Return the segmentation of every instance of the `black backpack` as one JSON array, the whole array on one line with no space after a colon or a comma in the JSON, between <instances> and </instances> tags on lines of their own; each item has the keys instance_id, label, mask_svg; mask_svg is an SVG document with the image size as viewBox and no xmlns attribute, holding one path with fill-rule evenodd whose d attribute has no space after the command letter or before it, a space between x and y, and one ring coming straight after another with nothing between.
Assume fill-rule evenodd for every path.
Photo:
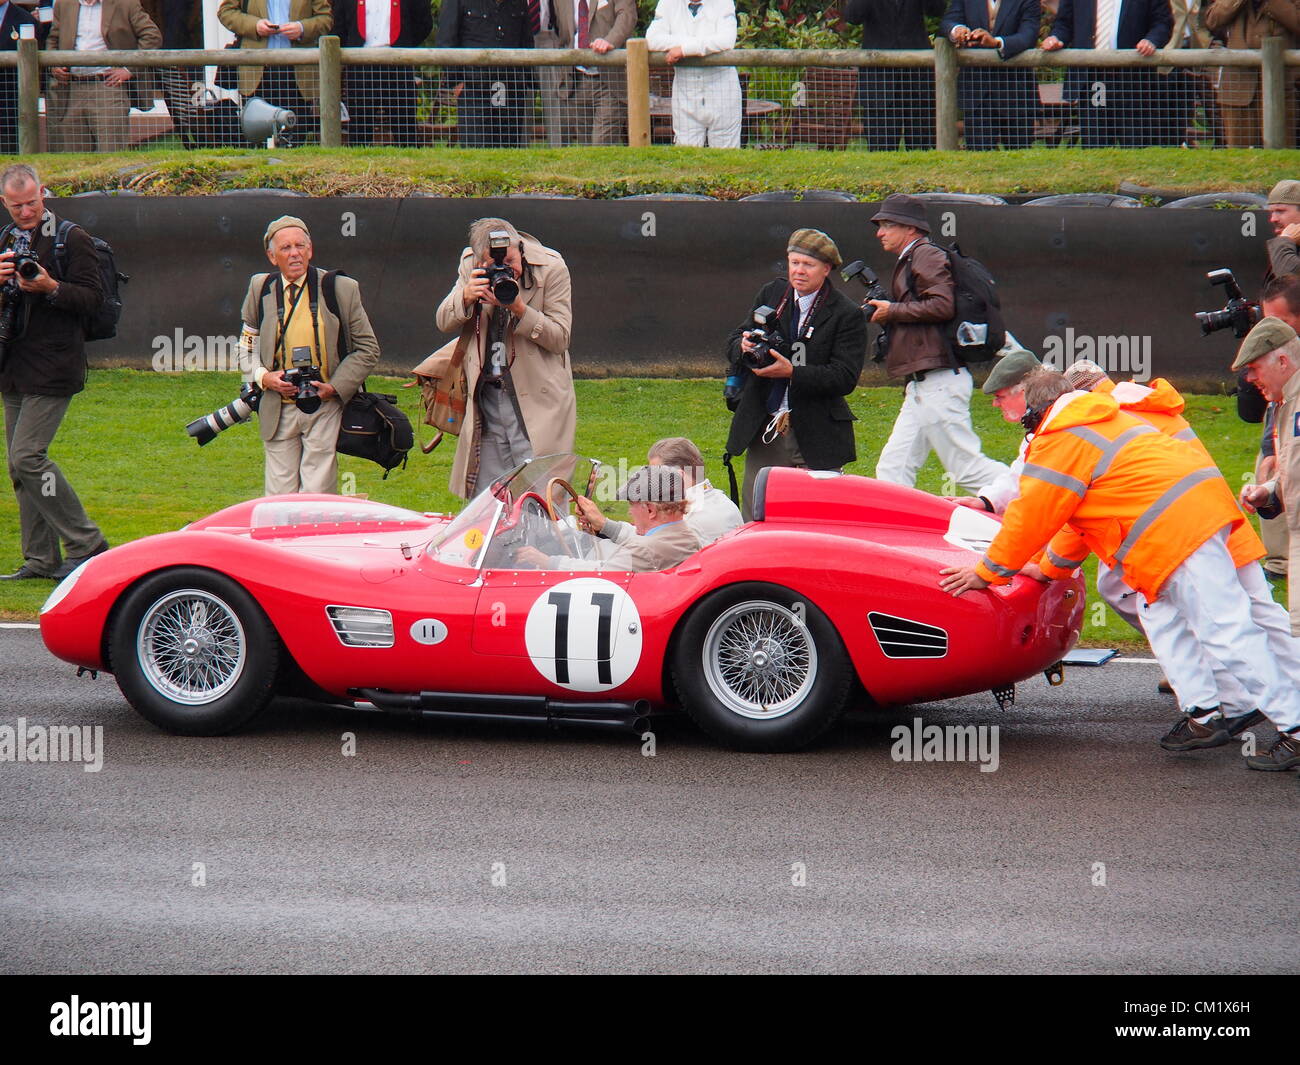
<instances>
[{"instance_id":1,"label":"black backpack","mask_svg":"<svg viewBox=\"0 0 1300 1065\"><path fill-rule=\"evenodd\" d=\"M390 471L399 466L405 468L409 450L414 446L414 432L407 415L396 406L396 395L366 392L363 385L344 408L336 448L339 452L374 462L385 470L384 480ZM340 322L336 343L339 362L348 356L347 337L337 302L336 282L339 275L350 276L342 271L321 271L320 276L320 293L327 307ZM259 306L274 285L277 274L271 271L266 277L259 295ZM314 300L315 296L309 275L308 290L309 300Z\"/></svg>"},{"instance_id":2,"label":"black backpack","mask_svg":"<svg viewBox=\"0 0 1300 1065\"><path fill-rule=\"evenodd\" d=\"M955 312L952 319L942 325L948 353L959 366L986 362L994 358L1006 343L1006 332L995 281L990 271L979 261L962 253L958 244L950 248L930 241L946 254L955 285ZM978 343L962 343L962 324L987 327L985 339ZM909 256L908 290L912 287Z\"/></svg>"},{"instance_id":3,"label":"black backpack","mask_svg":"<svg viewBox=\"0 0 1300 1065\"><path fill-rule=\"evenodd\" d=\"M129 276L117 270L113 249L107 242L91 235L105 299L98 309L84 320L85 340L92 341L114 338L123 308L118 286L129 282ZM72 221L61 219L57 227L53 252L54 264L57 274L56 280L67 279L67 239L72 229L80 227ZM15 226L9 225L0 231L0 244L8 238Z\"/></svg>"}]
</instances>

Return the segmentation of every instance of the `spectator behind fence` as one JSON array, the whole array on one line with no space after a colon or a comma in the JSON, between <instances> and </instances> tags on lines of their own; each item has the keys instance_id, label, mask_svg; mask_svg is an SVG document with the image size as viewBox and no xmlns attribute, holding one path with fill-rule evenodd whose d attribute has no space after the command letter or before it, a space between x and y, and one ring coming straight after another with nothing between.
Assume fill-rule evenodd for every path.
<instances>
[{"instance_id":1,"label":"spectator behind fence","mask_svg":"<svg viewBox=\"0 0 1300 1065\"><path fill-rule=\"evenodd\" d=\"M535 78L529 68L476 66L445 70L444 77L450 84L462 84L457 100L459 146L467 147L525 147L529 142ZM436 43L438 48L533 48L535 20L529 9L529 0L444 0L438 16Z\"/></svg>"},{"instance_id":2,"label":"spectator behind fence","mask_svg":"<svg viewBox=\"0 0 1300 1065\"><path fill-rule=\"evenodd\" d=\"M202 4L197 0L141 0L143 9L161 30L163 37L162 47L166 49L177 49L192 48L202 39Z\"/></svg>"},{"instance_id":3,"label":"spectator behind fence","mask_svg":"<svg viewBox=\"0 0 1300 1065\"><path fill-rule=\"evenodd\" d=\"M467 247L461 253L456 283L435 311L437 327L445 332L459 331L467 349L464 365L469 400L452 467L450 488L457 495L468 499L501 474L534 457L573 451L576 428L576 401L568 349L572 319L570 272L562 256L501 218L483 218L470 225ZM510 269L518 291L507 305L497 300L487 277L493 239L505 240L504 266Z\"/></svg>"},{"instance_id":4,"label":"spectator behind fence","mask_svg":"<svg viewBox=\"0 0 1300 1065\"><path fill-rule=\"evenodd\" d=\"M18 153L18 96L16 68L0 68L0 154L12 155ZM15 3L10 2L0 7L0 51L17 51L19 38L25 33L37 38L37 22L26 10Z\"/></svg>"},{"instance_id":5,"label":"spectator behind fence","mask_svg":"<svg viewBox=\"0 0 1300 1065\"><path fill-rule=\"evenodd\" d=\"M1158 124L1160 94L1154 69L1070 68L1066 76L1063 98L1078 105L1081 144L1085 147L1107 146L1116 143L1123 147L1145 146L1155 141L1151 129ZM1071 48L1106 50L1136 49L1140 55L1150 57L1170 39L1172 16L1168 0L1062 0L1050 34L1041 45L1047 51Z\"/></svg>"},{"instance_id":6,"label":"spectator behind fence","mask_svg":"<svg viewBox=\"0 0 1300 1065\"><path fill-rule=\"evenodd\" d=\"M129 145L129 111L132 106L145 110L153 108L153 82L148 70L91 66L50 68L51 80L47 92L48 147L50 151L121 151ZM52 49L85 52L112 50L158 49L162 41L161 32L140 6L139 0L95 0L89 4L73 0L56 0L49 44Z\"/></svg>"},{"instance_id":7,"label":"spectator behind fence","mask_svg":"<svg viewBox=\"0 0 1300 1065\"><path fill-rule=\"evenodd\" d=\"M983 150L996 148L999 142L1008 149L1030 147L1038 101L1036 73L1031 69L998 69L964 68L960 71L959 97L963 112L966 149ZM940 28L958 48L995 49L1000 59L1007 60L1036 45L1041 18L1040 0L952 0Z\"/></svg>"},{"instance_id":8,"label":"spectator behind fence","mask_svg":"<svg viewBox=\"0 0 1300 1065\"><path fill-rule=\"evenodd\" d=\"M1159 145L1178 146L1185 144L1193 119L1198 98L1208 94L1207 68L1193 68L1159 67L1157 71L1158 117L1154 140ZM1199 22L1200 0L1170 0L1172 27L1170 39L1161 50L1168 52L1186 48L1204 48L1209 46L1210 36ZM1211 127L1208 132L1217 139L1218 133L1213 127L1213 107L1207 106L1207 125Z\"/></svg>"},{"instance_id":9,"label":"spectator behind fence","mask_svg":"<svg viewBox=\"0 0 1300 1065\"><path fill-rule=\"evenodd\" d=\"M240 49L278 49L315 46L320 37L330 32L333 23L329 0L221 0L217 15L223 25L240 37ZM282 146L305 143L317 125L314 111L319 95L318 67L314 64L292 66L242 66L238 68L238 89L243 97L258 96L274 106L294 111L298 120L295 129L276 138Z\"/></svg>"},{"instance_id":10,"label":"spectator behind fence","mask_svg":"<svg viewBox=\"0 0 1300 1065\"><path fill-rule=\"evenodd\" d=\"M1210 0L1202 11L1203 24L1231 49L1260 49L1264 37L1281 36L1288 50L1300 47L1300 5L1292 0L1262 0L1257 4L1250 0ZM1253 68L1223 67L1217 70L1215 85L1227 147L1253 147L1262 145L1262 73ZM1295 67L1286 71L1286 147L1295 146L1296 101L1295 95L1300 73Z\"/></svg>"},{"instance_id":11,"label":"spectator behind fence","mask_svg":"<svg viewBox=\"0 0 1300 1065\"><path fill-rule=\"evenodd\" d=\"M567 108L562 110L567 128L562 132L562 141L603 145L625 142L626 78L623 68L580 66L560 69L561 76L555 91L561 100L567 100ZM623 46L636 29L637 13L635 0L553 0L556 30L562 47L586 49L602 54Z\"/></svg>"},{"instance_id":12,"label":"spectator behind fence","mask_svg":"<svg viewBox=\"0 0 1300 1065\"><path fill-rule=\"evenodd\" d=\"M733 49L736 45L737 23L733 0L659 0L646 37L649 50L666 52L666 61L673 67L672 121L675 144L738 149L741 144L743 104L738 73L734 67L683 67L676 65L684 56L700 56Z\"/></svg>"},{"instance_id":13,"label":"spectator behind fence","mask_svg":"<svg viewBox=\"0 0 1300 1065\"><path fill-rule=\"evenodd\" d=\"M863 67L859 76L859 96L865 137L871 150L896 150L901 139L907 149L933 149L935 145L935 100L933 71L928 68L885 68ZM848 0L844 10L845 21L863 26L862 49L931 50L931 45L924 21L925 16L942 16L945 10L945 0Z\"/></svg>"},{"instance_id":14,"label":"spectator behind fence","mask_svg":"<svg viewBox=\"0 0 1300 1065\"><path fill-rule=\"evenodd\" d=\"M345 67L345 101L349 112L348 144L373 145L376 115L383 110L391 144L411 146L421 143L416 126L417 90L414 68L405 66L366 64ZM374 49L419 47L423 45L434 27L429 0L333 0L333 28L343 47Z\"/></svg>"}]
</instances>

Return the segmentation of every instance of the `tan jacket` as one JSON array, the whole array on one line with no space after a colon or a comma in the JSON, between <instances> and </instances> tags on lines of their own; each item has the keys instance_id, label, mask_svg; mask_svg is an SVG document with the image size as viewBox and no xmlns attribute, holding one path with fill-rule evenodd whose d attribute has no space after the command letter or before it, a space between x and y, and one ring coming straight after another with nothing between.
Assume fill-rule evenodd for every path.
<instances>
[{"instance_id":1,"label":"tan jacket","mask_svg":"<svg viewBox=\"0 0 1300 1065\"><path fill-rule=\"evenodd\" d=\"M1279 36L1286 40L1286 49L1294 49L1300 41L1300 0L1263 0L1257 11L1250 0L1214 0L1203 9L1203 21L1207 28L1226 40L1228 49L1259 49L1265 37ZM1252 68L1218 68L1215 83L1220 103L1227 106L1244 107L1252 103L1260 89L1260 73ZM1292 81L1298 77L1292 70Z\"/></svg>"},{"instance_id":2,"label":"tan jacket","mask_svg":"<svg viewBox=\"0 0 1300 1065\"><path fill-rule=\"evenodd\" d=\"M621 48L636 29L637 7L633 0L589 0L588 24L590 41L604 39L614 48ZM576 15L573 0L553 0L556 31L560 39L558 47L566 48L576 47L572 42L575 35Z\"/></svg>"},{"instance_id":3,"label":"tan jacket","mask_svg":"<svg viewBox=\"0 0 1300 1065\"><path fill-rule=\"evenodd\" d=\"M317 314L329 382L339 393L338 402L345 404L356 394L380 356L379 346L361 300L358 283L353 278L338 275L335 288L339 310L338 318L330 310L322 293L318 298ZM259 306L259 297L269 273L257 273L251 279L242 310L243 323L259 331L257 343L260 364L267 369L274 369L278 321L276 286L272 285ZM268 440L274 435L282 407L278 394L268 394L258 406L261 438ZM348 356L340 361L338 354L338 339L341 319L345 324ZM300 299L304 305L308 297L304 294ZM310 270L320 272L314 265Z\"/></svg>"},{"instance_id":4,"label":"tan jacket","mask_svg":"<svg viewBox=\"0 0 1300 1065\"><path fill-rule=\"evenodd\" d=\"M623 534L616 550L605 559L578 559L565 556L550 556L550 568L556 569L636 572L649 572L662 570L677 565L700 548L699 540L683 519L657 527L644 536L633 531Z\"/></svg>"},{"instance_id":5,"label":"tan jacket","mask_svg":"<svg viewBox=\"0 0 1300 1065\"><path fill-rule=\"evenodd\" d=\"M101 0L103 11L101 18L101 33L109 50L158 49L162 44L162 33L140 6L139 0ZM77 33L79 0L55 0L52 27L46 47L52 50L75 50ZM152 70L131 67L132 77L127 84L132 106L145 110L154 107L154 82ZM66 107L66 98L61 94L56 94L63 102Z\"/></svg>"},{"instance_id":6,"label":"tan jacket","mask_svg":"<svg viewBox=\"0 0 1300 1065\"><path fill-rule=\"evenodd\" d=\"M521 278L521 291L527 308L508 340L514 359L509 371L534 456L573 451L576 429L576 403L568 349L572 318L570 273L561 255L523 232L525 262L532 268L533 283L530 288ZM480 429L474 396L483 361L487 322L496 309L485 305L478 337L471 340L465 359L468 399L465 423L458 441L450 479L451 491L461 497L469 497L471 474L477 472L477 446ZM462 251L457 282L436 310L436 325L443 332L459 334L469 317L461 294L476 264L471 248Z\"/></svg>"},{"instance_id":7,"label":"tan jacket","mask_svg":"<svg viewBox=\"0 0 1300 1065\"><path fill-rule=\"evenodd\" d=\"M268 38L257 36L256 23L268 17L268 0L221 0L217 13L220 22L240 38L240 49L266 49ZM294 47L313 47L322 35L329 33L333 24L330 0L290 0L290 21L301 22L304 33L298 40L290 43ZM306 100L315 100L319 93L318 68L314 65L294 66L295 78L300 92ZM238 89L243 96L254 95L262 79L263 67L243 66L238 68Z\"/></svg>"},{"instance_id":8,"label":"tan jacket","mask_svg":"<svg viewBox=\"0 0 1300 1065\"><path fill-rule=\"evenodd\" d=\"M1300 575L1300 436L1297 432L1297 419L1300 415L1300 371L1290 378L1284 388L1282 406L1278 409L1276 424L1277 439L1278 487L1277 496L1284 506L1286 523L1289 535L1289 551L1288 572L1293 575ZM1300 636L1300 576L1296 576L1289 583L1288 592L1292 636Z\"/></svg>"}]
</instances>

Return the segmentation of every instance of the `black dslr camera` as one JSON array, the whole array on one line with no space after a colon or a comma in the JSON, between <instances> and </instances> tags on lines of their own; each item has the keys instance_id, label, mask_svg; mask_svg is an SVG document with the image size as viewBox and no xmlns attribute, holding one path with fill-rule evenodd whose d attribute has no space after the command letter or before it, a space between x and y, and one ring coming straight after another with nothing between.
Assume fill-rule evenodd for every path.
<instances>
[{"instance_id":1,"label":"black dslr camera","mask_svg":"<svg viewBox=\"0 0 1300 1065\"><path fill-rule=\"evenodd\" d=\"M1 368L4 364L10 344L19 337L19 314L23 300L23 293L15 279L11 279L0 288L0 363ZM41 271L39 260L28 251L15 253L14 262L16 277L25 280L33 280L38 277Z\"/></svg>"},{"instance_id":2,"label":"black dslr camera","mask_svg":"<svg viewBox=\"0 0 1300 1065\"><path fill-rule=\"evenodd\" d=\"M784 355L786 340L777 327L777 311L766 304L755 309L752 313L752 318L755 328L748 331L750 342L758 346L759 350L751 352L745 352L743 356L746 363L754 369L760 369L773 364L775 360L768 349L774 349Z\"/></svg>"},{"instance_id":3,"label":"black dslr camera","mask_svg":"<svg viewBox=\"0 0 1300 1065\"><path fill-rule=\"evenodd\" d=\"M861 305L863 315L869 325L876 308L869 306L869 300L880 300L889 301L891 296L876 273L861 260L856 260L841 269L841 277L846 283L856 277L866 290ZM873 361L878 363L883 361L886 356L889 341L886 327L880 325L874 344Z\"/></svg>"},{"instance_id":4,"label":"black dslr camera","mask_svg":"<svg viewBox=\"0 0 1300 1065\"><path fill-rule=\"evenodd\" d=\"M40 275L41 266L37 257L29 252L22 252L16 254L13 260L16 274L22 280L34 280Z\"/></svg>"},{"instance_id":5,"label":"black dslr camera","mask_svg":"<svg viewBox=\"0 0 1300 1065\"><path fill-rule=\"evenodd\" d=\"M1230 327L1235 338L1244 338L1261 318L1261 312L1258 304L1246 299L1230 269L1222 268L1208 272L1206 276L1212 285L1223 285L1229 299L1223 309L1194 313L1202 329L1202 336Z\"/></svg>"},{"instance_id":6,"label":"black dslr camera","mask_svg":"<svg viewBox=\"0 0 1300 1065\"><path fill-rule=\"evenodd\" d=\"M310 346L299 346L292 349L290 358L291 367L284 372L284 379L295 386L297 392L293 399L299 410L305 414L315 413L321 405L321 399L312 384L322 380L319 367L312 365L312 352Z\"/></svg>"},{"instance_id":7,"label":"black dslr camera","mask_svg":"<svg viewBox=\"0 0 1300 1065\"><path fill-rule=\"evenodd\" d=\"M494 298L503 306L510 306L519 295L519 286L513 270L505 264L505 257L511 244L508 232L501 230L494 230L489 233L489 253L493 261L485 270L489 286Z\"/></svg>"}]
</instances>

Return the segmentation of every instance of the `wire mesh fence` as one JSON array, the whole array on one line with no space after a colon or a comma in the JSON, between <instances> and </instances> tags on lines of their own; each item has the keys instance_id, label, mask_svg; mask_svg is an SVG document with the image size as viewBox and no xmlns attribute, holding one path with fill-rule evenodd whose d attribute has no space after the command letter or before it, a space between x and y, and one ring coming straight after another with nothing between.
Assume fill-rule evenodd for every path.
<instances>
[{"instance_id":1,"label":"wire mesh fence","mask_svg":"<svg viewBox=\"0 0 1300 1065\"><path fill-rule=\"evenodd\" d=\"M771 149L1013 149L1034 146L1294 147L1298 142L1300 52L1276 51L1271 68L1264 50L1189 49L1145 59L1124 53L1026 52L1010 63L956 52L939 39L933 53L743 50L666 65L656 52L636 81L628 52L594 53L558 50L466 50L453 65L418 62L437 50L395 49L375 63L367 49L335 49L332 68L325 48L230 60L237 52L104 53L95 67L81 53L41 53L34 109L28 105L40 151L106 152L159 143L199 148L271 143L281 148L322 142L358 146L509 148L640 143ZM0 151L17 152L27 80L0 54ZM645 130L629 123L639 97Z\"/></svg>"}]
</instances>

